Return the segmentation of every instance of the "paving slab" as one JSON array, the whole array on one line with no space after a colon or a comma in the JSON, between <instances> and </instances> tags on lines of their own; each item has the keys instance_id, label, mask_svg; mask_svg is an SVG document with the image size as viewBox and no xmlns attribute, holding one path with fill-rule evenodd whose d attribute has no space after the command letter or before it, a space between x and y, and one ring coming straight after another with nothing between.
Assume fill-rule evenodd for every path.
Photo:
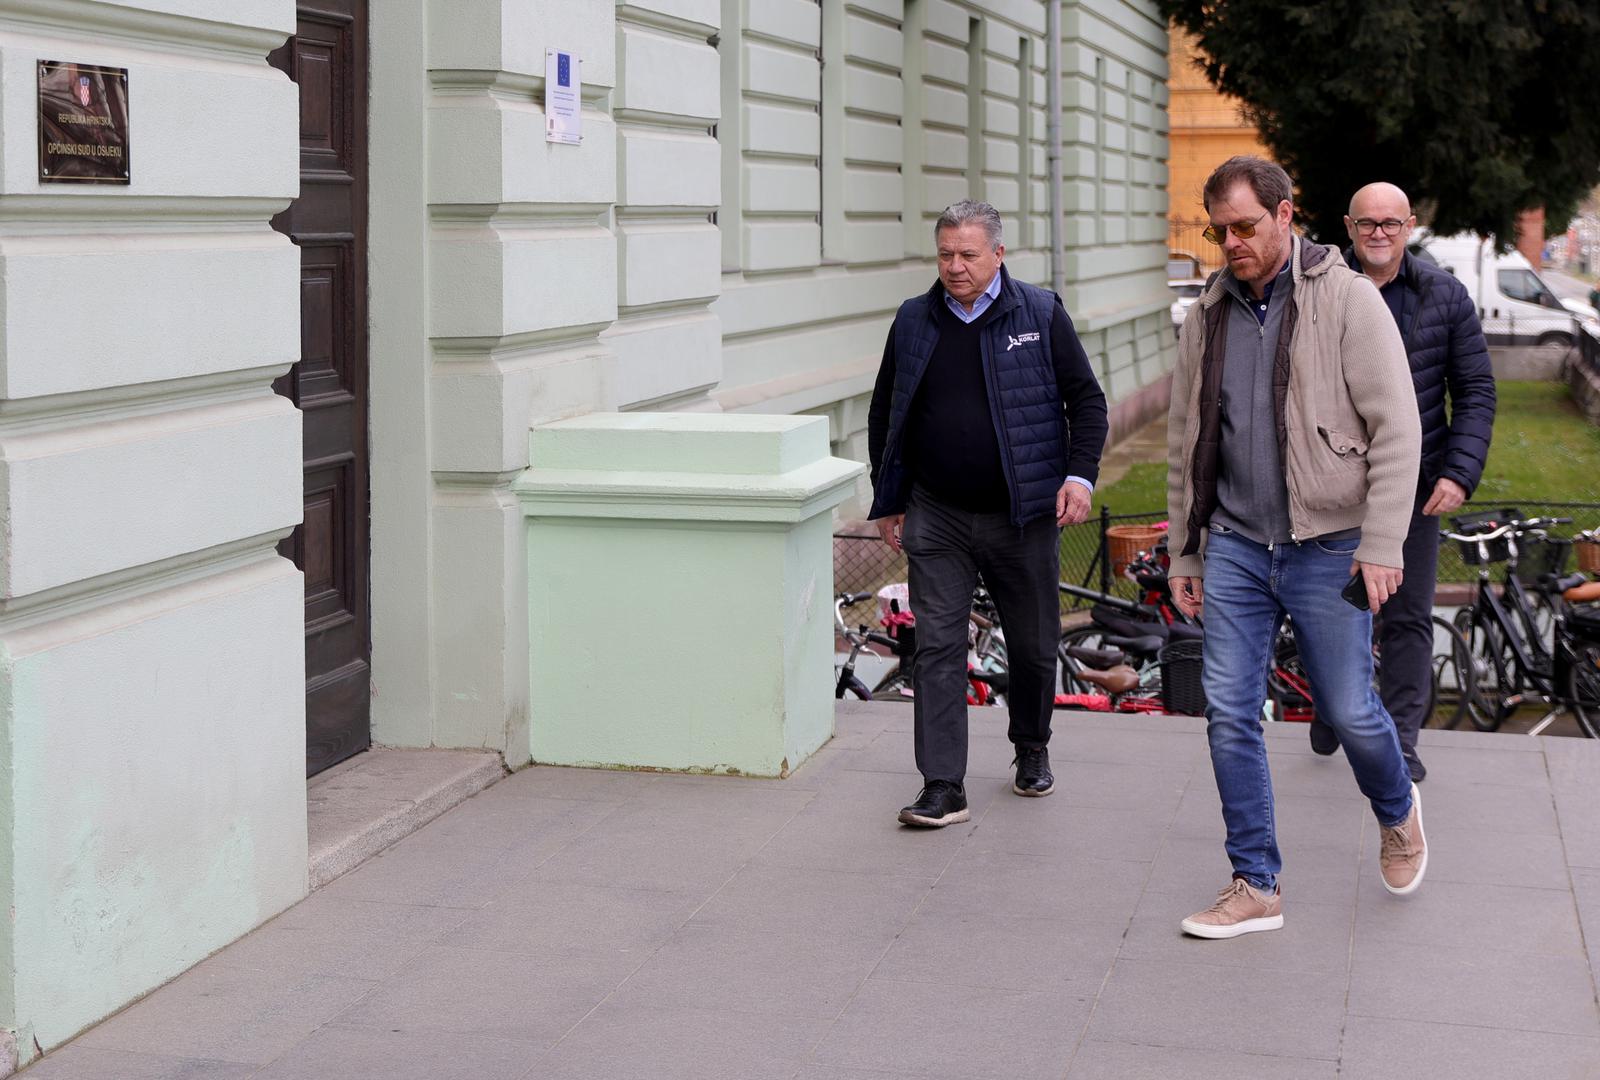
<instances>
[{"instance_id":1,"label":"paving slab","mask_svg":"<svg viewBox=\"0 0 1600 1080\"><path fill-rule=\"evenodd\" d=\"M842 703L838 737L785 781L530 767L458 803L234 945L34 1065L22 1075L79 1080L295 1080L322 1076L507 1080L979 1080L1000 1078L1211 1080L1214 1076L1492 1078L1529 1075L1600 1080L1600 743L1568 738L1424 731L1424 811L1432 847L1429 878L1414 897L1391 897L1376 876L1377 828L1343 758L1311 755L1303 726L1268 726L1284 871L1285 929L1231 941L1199 941L1180 934L1178 920L1208 903L1230 874L1202 720L1166 717L1060 716L1051 749L1059 790L1044 800L1013 796L1003 709L972 710L971 821L942 830L908 829L894 815L917 791L908 708L896 703Z\"/></svg>"}]
</instances>

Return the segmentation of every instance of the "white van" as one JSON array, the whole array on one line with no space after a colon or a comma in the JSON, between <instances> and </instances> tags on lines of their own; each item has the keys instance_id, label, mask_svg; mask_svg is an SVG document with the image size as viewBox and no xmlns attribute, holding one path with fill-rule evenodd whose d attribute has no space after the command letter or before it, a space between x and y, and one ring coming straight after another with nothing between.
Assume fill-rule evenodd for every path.
<instances>
[{"instance_id":1,"label":"white van","mask_svg":"<svg viewBox=\"0 0 1600 1080\"><path fill-rule=\"evenodd\" d=\"M1594 310L1580 301L1562 301L1542 280L1525 257L1515 250L1499 255L1492 240L1483 240L1471 233L1437 238L1420 229L1410 249L1413 255L1435 263L1461 280L1476 303L1486 339L1490 345L1573 345L1581 323L1594 319Z\"/></svg>"}]
</instances>

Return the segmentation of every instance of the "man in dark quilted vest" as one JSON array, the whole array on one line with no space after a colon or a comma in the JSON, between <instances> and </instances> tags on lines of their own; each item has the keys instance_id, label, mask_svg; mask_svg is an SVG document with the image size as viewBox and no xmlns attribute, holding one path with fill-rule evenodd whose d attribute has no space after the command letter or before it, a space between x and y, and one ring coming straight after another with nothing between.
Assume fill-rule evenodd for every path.
<instances>
[{"instance_id":1,"label":"man in dark quilted vest","mask_svg":"<svg viewBox=\"0 0 1600 1080\"><path fill-rule=\"evenodd\" d=\"M1496 407L1495 383L1476 308L1464 285L1452 275L1411 255L1406 248L1416 222L1405 192L1390 183L1372 183L1355 193L1344 223L1353 245L1343 253L1346 263L1376 284L1399 328L1406 350L1422 426L1422 462L1410 528L1404 544L1405 580L1383 608L1379 625L1381 697L1394 720L1411 779L1421 782L1426 772L1415 745L1429 708L1433 646L1432 614L1439 544L1439 516L1454 512L1471 496L1484 470ZM1315 752L1330 756L1339 746L1338 735L1318 719L1311 724L1310 741Z\"/></svg>"},{"instance_id":2,"label":"man in dark quilted vest","mask_svg":"<svg viewBox=\"0 0 1600 1080\"><path fill-rule=\"evenodd\" d=\"M1013 279L1004 267L1001 217L988 203L963 200L946 209L935 224L939 280L925 293L901 304L889 333L869 412L869 447L874 498L871 514L885 542L908 556L910 600L918 631L914 681L915 755L925 786L898 819L909 826L938 827L969 819L964 780L967 762L966 666L968 614L979 575L999 610L1009 662L1009 737L1016 750L1014 792L1023 796L1048 796L1055 786L1047 757L1059 632L1059 527L1085 521L1108 428L1105 398L1058 295Z\"/></svg>"}]
</instances>

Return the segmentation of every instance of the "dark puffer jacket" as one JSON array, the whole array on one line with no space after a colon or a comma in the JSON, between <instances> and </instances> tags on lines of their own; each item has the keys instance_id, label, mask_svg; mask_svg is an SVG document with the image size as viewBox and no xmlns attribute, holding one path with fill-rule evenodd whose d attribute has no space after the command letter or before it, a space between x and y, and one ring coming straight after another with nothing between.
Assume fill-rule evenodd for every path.
<instances>
[{"instance_id":1,"label":"dark puffer jacket","mask_svg":"<svg viewBox=\"0 0 1600 1080\"><path fill-rule=\"evenodd\" d=\"M1108 429L1106 401L1059 297L1047 290L1014 280L1001 265L1002 288L980 336L984 379L1008 488L1012 521L1019 526L1046 515L1054 516L1056 494L1069 474L1094 482ZM926 293L903 302L893 323L869 410L869 451L874 497L871 519L904 512L910 492L902 442L910 407L939 337L934 305L944 305L944 287L938 282Z\"/></svg>"},{"instance_id":2,"label":"dark puffer jacket","mask_svg":"<svg viewBox=\"0 0 1600 1080\"><path fill-rule=\"evenodd\" d=\"M1403 293L1398 326L1407 351L1422 427L1422 463L1418 489L1419 500L1426 500L1439 477L1449 478L1462 486L1470 497L1481 479L1491 438L1496 405L1496 390L1488 353L1475 306L1464 285L1451 274L1417 259L1407 252L1396 280ZM1352 248L1345 251L1345 260L1352 269L1361 270ZM1447 390L1450 407L1446 410Z\"/></svg>"}]
</instances>

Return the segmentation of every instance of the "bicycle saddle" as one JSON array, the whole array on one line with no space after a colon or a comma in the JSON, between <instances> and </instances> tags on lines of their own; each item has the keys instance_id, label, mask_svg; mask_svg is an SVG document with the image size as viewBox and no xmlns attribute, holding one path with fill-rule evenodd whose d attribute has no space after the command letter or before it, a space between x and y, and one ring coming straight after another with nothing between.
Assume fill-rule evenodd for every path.
<instances>
[{"instance_id":1,"label":"bicycle saddle","mask_svg":"<svg viewBox=\"0 0 1600 1080\"><path fill-rule=\"evenodd\" d=\"M1169 627L1165 623L1140 621L1122 617L1097 606L1091 612L1092 621L1117 636L1129 638L1157 637L1164 644L1169 637Z\"/></svg>"},{"instance_id":2,"label":"bicycle saddle","mask_svg":"<svg viewBox=\"0 0 1600 1080\"><path fill-rule=\"evenodd\" d=\"M1102 646L1117 648L1131 654L1143 656L1154 656L1166 643L1165 637L1152 634L1147 636L1132 637L1106 636L1102 637Z\"/></svg>"},{"instance_id":3,"label":"bicycle saddle","mask_svg":"<svg viewBox=\"0 0 1600 1080\"><path fill-rule=\"evenodd\" d=\"M1076 673L1075 677L1083 681L1100 687L1113 695L1126 693L1139 687L1140 677L1134 669L1126 665L1119 665L1103 671L1086 669Z\"/></svg>"},{"instance_id":4,"label":"bicycle saddle","mask_svg":"<svg viewBox=\"0 0 1600 1080\"><path fill-rule=\"evenodd\" d=\"M1203 628L1195 625L1174 622L1166 627L1169 641L1174 642L1189 640L1203 640Z\"/></svg>"},{"instance_id":5,"label":"bicycle saddle","mask_svg":"<svg viewBox=\"0 0 1600 1080\"><path fill-rule=\"evenodd\" d=\"M1093 669L1104 670L1125 663L1127 658L1125 653L1118 649L1095 648L1084 646L1069 646L1066 651L1069 657Z\"/></svg>"}]
</instances>

